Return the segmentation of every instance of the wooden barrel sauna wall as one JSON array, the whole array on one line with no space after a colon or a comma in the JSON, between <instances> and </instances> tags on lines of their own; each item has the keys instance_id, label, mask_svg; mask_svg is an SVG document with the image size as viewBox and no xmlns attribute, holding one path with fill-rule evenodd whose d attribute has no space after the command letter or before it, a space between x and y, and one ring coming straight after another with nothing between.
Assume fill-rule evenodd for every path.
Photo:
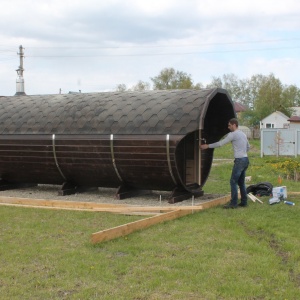
<instances>
[{"instance_id":1,"label":"wooden barrel sauna wall","mask_svg":"<svg viewBox=\"0 0 300 300\"><path fill-rule=\"evenodd\" d=\"M217 141L228 132L227 121L235 115L232 99L224 89L203 89L201 90L184 90L129 92L90 93L0 97L0 188L18 184L57 184L65 187L119 187L118 194L119 198L135 190L154 190L173 191L173 198L185 198L191 194L200 195L209 174L213 157L213 148L206 151L199 151L199 143L204 140L208 143Z\"/></svg>"}]
</instances>

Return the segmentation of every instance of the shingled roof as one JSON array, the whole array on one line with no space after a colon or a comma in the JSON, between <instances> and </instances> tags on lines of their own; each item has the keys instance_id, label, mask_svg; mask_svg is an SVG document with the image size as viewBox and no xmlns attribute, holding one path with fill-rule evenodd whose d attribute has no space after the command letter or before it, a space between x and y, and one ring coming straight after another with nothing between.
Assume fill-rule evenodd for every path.
<instances>
[{"instance_id":1,"label":"shingled roof","mask_svg":"<svg viewBox=\"0 0 300 300\"><path fill-rule=\"evenodd\" d=\"M287 120L287 121L294 122L300 122L300 117L298 116L292 116L292 117Z\"/></svg>"},{"instance_id":2,"label":"shingled roof","mask_svg":"<svg viewBox=\"0 0 300 300\"><path fill-rule=\"evenodd\" d=\"M0 103L0 134L6 134L123 134L185 134L199 129L202 114L211 99L218 93L228 96L226 91L221 89L204 89L199 90L155 91L133 92L116 92L102 93L43 95L2 97Z\"/></svg>"},{"instance_id":3,"label":"shingled roof","mask_svg":"<svg viewBox=\"0 0 300 300\"><path fill-rule=\"evenodd\" d=\"M243 112L247 110L247 107L244 105L238 102L234 102L234 109L236 113Z\"/></svg>"}]
</instances>

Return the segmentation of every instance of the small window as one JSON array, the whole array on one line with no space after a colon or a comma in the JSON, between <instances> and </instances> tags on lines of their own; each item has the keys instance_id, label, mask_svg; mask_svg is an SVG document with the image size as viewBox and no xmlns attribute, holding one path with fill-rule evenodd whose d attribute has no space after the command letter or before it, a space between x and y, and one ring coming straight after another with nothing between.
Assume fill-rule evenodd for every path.
<instances>
[{"instance_id":1,"label":"small window","mask_svg":"<svg viewBox=\"0 0 300 300\"><path fill-rule=\"evenodd\" d=\"M266 123L266 128L274 128L274 124L272 123Z\"/></svg>"}]
</instances>

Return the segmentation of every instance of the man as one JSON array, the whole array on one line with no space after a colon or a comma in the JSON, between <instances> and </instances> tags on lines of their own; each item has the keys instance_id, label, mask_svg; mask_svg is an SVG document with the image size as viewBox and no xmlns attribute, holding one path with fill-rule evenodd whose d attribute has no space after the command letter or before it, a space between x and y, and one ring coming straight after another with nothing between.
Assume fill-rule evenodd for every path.
<instances>
[{"instance_id":1,"label":"man","mask_svg":"<svg viewBox=\"0 0 300 300\"><path fill-rule=\"evenodd\" d=\"M224 208L237 208L238 206L245 207L247 206L247 195L245 183L246 170L247 170L249 163L247 152L249 151L250 147L248 140L246 136L243 132L238 129L238 120L234 118L229 120L228 127L230 132L225 138L218 142L210 144L204 144L200 146L202 150L210 148L215 148L220 147L230 142L231 142L233 147L234 153L234 163L233 167L230 181L231 191L231 199L230 203L224 206ZM238 186L239 186L241 197L241 202L242 203L238 204Z\"/></svg>"}]
</instances>

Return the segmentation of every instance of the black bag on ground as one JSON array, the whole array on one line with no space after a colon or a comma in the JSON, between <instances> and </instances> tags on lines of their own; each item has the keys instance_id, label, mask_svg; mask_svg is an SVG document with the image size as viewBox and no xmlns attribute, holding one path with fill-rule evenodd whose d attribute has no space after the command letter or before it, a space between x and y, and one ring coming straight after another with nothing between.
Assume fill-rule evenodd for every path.
<instances>
[{"instance_id":1,"label":"black bag on ground","mask_svg":"<svg viewBox=\"0 0 300 300\"><path fill-rule=\"evenodd\" d=\"M271 183L267 182L260 182L260 183L253 185L248 186L246 189L247 194L250 193L254 194L252 195L263 196L272 196L272 192L273 186Z\"/></svg>"}]
</instances>

